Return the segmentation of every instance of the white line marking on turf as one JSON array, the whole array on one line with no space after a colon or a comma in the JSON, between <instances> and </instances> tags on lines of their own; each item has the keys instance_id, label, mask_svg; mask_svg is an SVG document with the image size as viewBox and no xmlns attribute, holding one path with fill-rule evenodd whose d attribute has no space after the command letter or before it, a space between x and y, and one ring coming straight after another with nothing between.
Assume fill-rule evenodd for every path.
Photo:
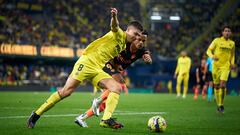
<instances>
[{"instance_id":1,"label":"white line marking on turf","mask_svg":"<svg viewBox=\"0 0 240 135\"><path fill-rule=\"evenodd\" d=\"M155 114L153 115L162 114L166 114L166 112L117 112L119 113L114 113L114 115L146 115ZM77 116L80 114L61 114L57 115L44 115L41 117L68 117ZM23 118L27 118L30 116L0 116L0 119L16 119Z\"/></svg>"}]
</instances>

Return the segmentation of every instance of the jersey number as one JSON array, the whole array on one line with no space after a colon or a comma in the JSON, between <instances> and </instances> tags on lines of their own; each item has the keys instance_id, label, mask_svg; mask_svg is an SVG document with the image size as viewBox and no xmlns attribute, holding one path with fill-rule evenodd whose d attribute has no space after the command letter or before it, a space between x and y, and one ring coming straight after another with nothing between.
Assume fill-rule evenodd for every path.
<instances>
[{"instance_id":1,"label":"jersey number","mask_svg":"<svg viewBox=\"0 0 240 135\"><path fill-rule=\"evenodd\" d=\"M78 68L78 71L81 71L84 66L83 64L80 64Z\"/></svg>"}]
</instances>

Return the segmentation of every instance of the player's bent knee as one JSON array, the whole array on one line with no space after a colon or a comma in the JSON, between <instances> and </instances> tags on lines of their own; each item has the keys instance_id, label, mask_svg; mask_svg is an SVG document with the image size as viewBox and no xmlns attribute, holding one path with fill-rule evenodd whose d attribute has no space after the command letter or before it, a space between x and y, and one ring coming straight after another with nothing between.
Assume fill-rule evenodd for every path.
<instances>
[{"instance_id":1,"label":"player's bent knee","mask_svg":"<svg viewBox=\"0 0 240 135\"><path fill-rule=\"evenodd\" d=\"M117 89L119 88L114 88L116 89L111 89L110 91L115 93L120 94L121 90L121 88Z\"/></svg>"},{"instance_id":2,"label":"player's bent knee","mask_svg":"<svg viewBox=\"0 0 240 135\"><path fill-rule=\"evenodd\" d=\"M114 93L120 94L121 90L121 86L118 84L117 84L112 87L108 89L112 92L116 92Z\"/></svg>"},{"instance_id":3,"label":"player's bent knee","mask_svg":"<svg viewBox=\"0 0 240 135\"><path fill-rule=\"evenodd\" d=\"M221 88L220 87L220 85L218 84L214 84L214 87L217 89Z\"/></svg>"},{"instance_id":4,"label":"player's bent knee","mask_svg":"<svg viewBox=\"0 0 240 135\"><path fill-rule=\"evenodd\" d=\"M221 89L225 89L227 87L225 86L220 86Z\"/></svg>"},{"instance_id":5,"label":"player's bent knee","mask_svg":"<svg viewBox=\"0 0 240 135\"><path fill-rule=\"evenodd\" d=\"M103 79L105 80L101 80L98 85L101 87L102 87L109 90L109 91L114 92L120 94L121 90L121 87L119 83L112 79Z\"/></svg>"},{"instance_id":6,"label":"player's bent knee","mask_svg":"<svg viewBox=\"0 0 240 135\"><path fill-rule=\"evenodd\" d=\"M220 84L220 88L223 89L227 88L226 87L226 84L224 83L222 84Z\"/></svg>"}]
</instances>

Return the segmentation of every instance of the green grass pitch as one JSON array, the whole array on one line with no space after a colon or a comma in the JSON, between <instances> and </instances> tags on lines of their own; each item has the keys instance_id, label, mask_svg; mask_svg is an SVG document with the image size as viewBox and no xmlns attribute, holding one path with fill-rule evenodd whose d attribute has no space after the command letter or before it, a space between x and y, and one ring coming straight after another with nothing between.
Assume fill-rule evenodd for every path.
<instances>
[{"instance_id":1,"label":"green grass pitch","mask_svg":"<svg viewBox=\"0 0 240 135\"><path fill-rule=\"evenodd\" d=\"M132 94L126 95L122 94L117 108L114 117L117 117L119 121L123 123L125 127L117 130L98 127L101 117L93 117L87 120L89 128L80 128L73 122L78 113L82 113L89 107L94 96L89 93L82 93L80 92L74 93L69 97L60 102L47 112L40 119L34 129L30 129L26 128L26 121L31 112L38 107L49 97L50 93L44 92L0 92L0 135L7 135L55 135L110 135L114 134L121 135L145 135L150 134L154 135L158 134L171 135L240 135L240 100L239 96L227 96L225 100L225 113L223 115L216 113L216 106L214 102L209 103L200 99L194 102L192 94L185 99L177 99L175 95L163 94ZM163 133L151 133L147 128L147 122L149 118L158 114L158 113L166 119L168 125L167 130Z\"/></svg>"}]
</instances>

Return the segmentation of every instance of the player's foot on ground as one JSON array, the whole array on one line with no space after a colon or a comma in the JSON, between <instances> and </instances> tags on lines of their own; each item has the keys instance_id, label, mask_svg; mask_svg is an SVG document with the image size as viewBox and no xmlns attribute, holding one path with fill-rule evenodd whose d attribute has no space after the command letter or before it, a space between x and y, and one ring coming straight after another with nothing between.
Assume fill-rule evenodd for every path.
<instances>
[{"instance_id":1,"label":"player's foot on ground","mask_svg":"<svg viewBox=\"0 0 240 135\"><path fill-rule=\"evenodd\" d=\"M27 122L27 127L30 128L34 128L35 125L37 121L37 120L41 117L34 112L33 111L29 118Z\"/></svg>"},{"instance_id":2,"label":"player's foot on ground","mask_svg":"<svg viewBox=\"0 0 240 135\"><path fill-rule=\"evenodd\" d=\"M219 106L217 109L218 112L223 114L224 112L224 106Z\"/></svg>"},{"instance_id":3,"label":"player's foot on ground","mask_svg":"<svg viewBox=\"0 0 240 135\"><path fill-rule=\"evenodd\" d=\"M92 102L92 106L93 112L96 116L99 116L100 115L99 104L97 101L96 97Z\"/></svg>"},{"instance_id":4,"label":"player's foot on ground","mask_svg":"<svg viewBox=\"0 0 240 135\"><path fill-rule=\"evenodd\" d=\"M87 123L85 121L86 117L87 119L87 114L85 113L83 114L82 114L77 117L76 116L75 123L77 124L81 127L88 127Z\"/></svg>"},{"instance_id":5,"label":"player's foot on ground","mask_svg":"<svg viewBox=\"0 0 240 135\"><path fill-rule=\"evenodd\" d=\"M110 128L117 129L125 127L120 123L116 121L116 119L111 118L107 120L101 120L100 125L102 127L106 128Z\"/></svg>"},{"instance_id":6,"label":"player's foot on ground","mask_svg":"<svg viewBox=\"0 0 240 135\"><path fill-rule=\"evenodd\" d=\"M186 97L186 95L183 95L182 98L185 99Z\"/></svg>"},{"instance_id":7,"label":"player's foot on ground","mask_svg":"<svg viewBox=\"0 0 240 135\"><path fill-rule=\"evenodd\" d=\"M196 95L194 95L194 100L197 100L198 98L198 96Z\"/></svg>"},{"instance_id":8,"label":"player's foot on ground","mask_svg":"<svg viewBox=\"0 0 240 135\"><path fill-rule=\"evenodd\" d=\"M76 118L75 121L75 123L81 127L84 127L85 128L89 126L87 124L84 120Z\"/></svg>"},{"instance_id":9,"label":"player's foot on ground","mask_svg":"<svg viewBox=\"0 0 240 135\"><path fill-rule=\"evenodd\" d=\"M182 94L177 94L176 98L177 97L178 99L181 95Z\"/></svg>"},{"instance_id":10,"label":"player's foot on ground","mask_svg":"<svg viewBox=\"0 0 240 135\"><path fill-rule=\"evenodd\" d=\"M220 106L220 112L223 113L224 113L224 106L222 106L224 105Z\"/></svg>"},{"instance_id":11,"label":"player's foot on ground","mask_svg":"<svg viewBox=\"0 0 240 135\"><path fill-rule=\"evenodd\" d=\"M211 97L208 97L207 100L209 102L211 102Z\"/></svg>"}]
</instances>

